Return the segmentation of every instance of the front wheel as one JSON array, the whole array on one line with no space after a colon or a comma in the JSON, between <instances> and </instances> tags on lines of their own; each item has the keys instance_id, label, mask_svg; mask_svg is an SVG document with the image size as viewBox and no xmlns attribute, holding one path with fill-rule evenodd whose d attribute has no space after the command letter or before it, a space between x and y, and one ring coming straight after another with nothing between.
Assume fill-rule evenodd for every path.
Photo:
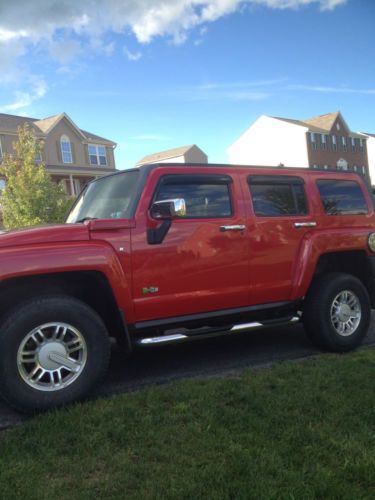
<instances>
[{"instance_id":1,"label":"front wheel","mask_svg":"<svg viewBox=\"0 0 375 500\"><path fill-rule=\"evenodd\" d=\"M304 327L309 337L314 344L321 349L336 352L345 352L354 349L361 343L369 328L371 316L371 306L367 290L359 279L351 275L342 273L329 273L316 279L308 293L303 306L303 319Z\"/></svg>"},{"instance_id":2,"label":"front wheel","mask_svg":"<svg viewBox=\"0 0 375 500\"><path fill-rule=\"evenodd\" d=\"M110 345L106 329L100 317L86 304L74 298L66 296L45 296L22 304L7 317L0 327L0 392L11 405L22 411L29 412L45 410L83 398L105 373L109 361Z\"/></svg>"}]
</instances>

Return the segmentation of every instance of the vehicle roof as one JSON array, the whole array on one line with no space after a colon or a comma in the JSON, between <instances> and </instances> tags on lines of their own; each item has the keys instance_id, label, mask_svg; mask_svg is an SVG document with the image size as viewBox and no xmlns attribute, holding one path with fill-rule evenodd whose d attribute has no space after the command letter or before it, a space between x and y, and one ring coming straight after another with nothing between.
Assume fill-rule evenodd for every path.
<instances>
[{"instance_id":1,"label":"vehicle roof","mask_svg":"<svg viewBox=\"0 0 375 500\"><path fill-rule=\"evenodd\" d=\"M251 165L220 164L218 163L170 163L163 162L159 163L146 164L141 166L115 172L91 181L92 183L100 181L100 180L111 176L120 175L124 173L141 172L145 178L150 172L159 168L171 168L175 169L188 170L192 168L205 169L216 168L225 169L227 172L239 170L257 170L270 173L272 172L276 174L285 173L303 175L313 175L317 173L329 176L333 174L341 176L351 175L355 175L362 179L366 183L367 183L366 179L358 172L350 170L344 170L317 168L312 169L303 167L267 166Z\"/></svg>"}]
</instances>

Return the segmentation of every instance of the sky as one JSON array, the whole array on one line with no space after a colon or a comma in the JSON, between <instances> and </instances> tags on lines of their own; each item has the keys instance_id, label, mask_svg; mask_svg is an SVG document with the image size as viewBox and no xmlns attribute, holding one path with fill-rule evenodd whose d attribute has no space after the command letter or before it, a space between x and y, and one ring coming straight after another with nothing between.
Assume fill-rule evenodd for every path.
<instances>
[{"instance_id":1,"label":"sky","mask_svg":"<svg viewBox=\"0 0 375 500\"><path fill-rule=\"evenodd\" d=\"M210 162L227 163L226 149L262 114L300 119L339 110L352 131L375 132L375 0L46 0L0 0L0 112L42 118L65 111L80 128L117 142L116 163L118 169L130 168L146 154L195 143L208 155Z\"/></svg>"}]
</instances>

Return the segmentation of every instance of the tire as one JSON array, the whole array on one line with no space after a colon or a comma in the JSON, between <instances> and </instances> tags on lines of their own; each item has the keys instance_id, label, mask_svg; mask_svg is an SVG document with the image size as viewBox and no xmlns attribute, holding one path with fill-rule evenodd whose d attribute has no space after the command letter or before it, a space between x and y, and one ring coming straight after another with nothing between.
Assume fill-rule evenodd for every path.
<instances>
[{"instance_id":1,"label":"tire","mask_svg":"<svg viewBox=\"0 0 375 500\"><path fill-rule=\"evenodd\" d=\"M321 276L314 281L306 297L303 308L303 321L306 332L313 344L323 350L334 352L346 352L354 349L360 344L367 333L370 324L371 314L371 306L368 293L361 281L352 275L341 273L330 273Z\"/></svg>"},{"instance_id":2,"label":"tire","mask_svg":"<svg viewBox=\"0 0 375 500\"><path fill-rule=\"evenodd\" d=\"M107 369L110 355L110 344L108 334L101 319L94 310L84 303L74 298L54 295L40 297L17 306L3 321L0 328L0 393L8 403L22 412L31 413L62 406L85 397L104 375Z\"/></svg>"}]
</instances>

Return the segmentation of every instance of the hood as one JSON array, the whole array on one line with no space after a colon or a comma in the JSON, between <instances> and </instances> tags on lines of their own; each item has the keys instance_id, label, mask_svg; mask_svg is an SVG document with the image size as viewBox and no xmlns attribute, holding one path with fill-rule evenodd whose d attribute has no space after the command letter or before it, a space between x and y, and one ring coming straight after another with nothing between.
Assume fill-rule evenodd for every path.
<instances>
[{"instance_id":1,"label":"hood","mask_svg":"<svg viewBox=\"0 0 375 500\"><path fill-rule=\"evenodd\" d=\"M89 240L89 234L88 227L84 224L59 224L61 225L38 226L30 228L21 229L2 232L0 235L0 248L5 247L48 243L72 241L80 241Z\"/></svg>"}]
</instances>

